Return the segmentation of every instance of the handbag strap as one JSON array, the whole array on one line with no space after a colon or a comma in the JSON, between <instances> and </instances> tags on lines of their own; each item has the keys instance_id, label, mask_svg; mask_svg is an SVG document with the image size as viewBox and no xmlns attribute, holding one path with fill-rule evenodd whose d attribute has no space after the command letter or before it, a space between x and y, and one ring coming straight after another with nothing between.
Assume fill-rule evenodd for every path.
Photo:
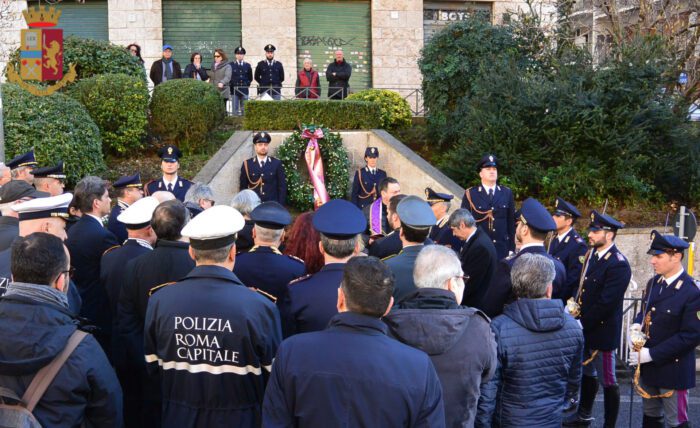
<instances>
[{"instance_id":1,"label":"handbag strap","mask_svg":"<svg viewBox=\"0 0 700 428\"><path fill-rule=\"evenodd\" d=\"M80 329L73 332L64 348L49 364L41 368L32 380L28 388L23 395L22 401L31 413L44 394L47 389L53 381L58 372L75 349L88 334Z\"/></svg>"}]
</instances>

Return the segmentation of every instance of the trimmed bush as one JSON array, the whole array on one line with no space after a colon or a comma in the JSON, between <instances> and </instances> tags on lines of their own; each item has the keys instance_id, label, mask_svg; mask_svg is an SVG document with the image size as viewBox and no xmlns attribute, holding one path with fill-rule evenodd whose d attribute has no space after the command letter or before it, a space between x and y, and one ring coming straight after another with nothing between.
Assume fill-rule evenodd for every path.
<instances>
[{"instance_id":1,"label":"trimmed bush","mask_svg":"<svg viewBox=\"0 0 700 428\"><path fill-rule=\"evenodd\" d=\"M78 101L59 93L43 97L35 96L13 84L3 84L5 144L6 160L34 148L38 163L42 166L54 165L60 160L64 161L68 184L73 185L86 175L99 175L106 170L102 155L102 145L99 130L85 109Z\"/></svg>"},{"instance_id":2,"label":"trimmed bush","mask_svg":"<svg viewBox=\"0 0 700 428\"><path fill-rule=\"evenodd\" d=\"M411 125L412 114L411 109L409 104L401 95L394 91L383 89L366 89L350 95L346 99L350 100L376 102L380 105L382 124L382 128L389 129L405 128Z\"/></svg>"},{"instance_id":3,"label":"trimmed bush","mask_svg":"<svg viewBox=\"0 0 700 428\"><path fill-rule=\"evenodd\" d=\"M283 100L281 101L250 101L246 103L246 111L244 119L244 129L255 130L286 130L295 129L301 123L322 123L330 129L370 129L382 127L381 109L380 104L362 101L301 100Z\"/></svg>"},{"instance_id":4,"label":"trimmed bush","mask_svg":"<svg viewBox=\"0 0 700 428\"><path fill-rule=\"evenodd\" d=\"M160 136L164 143L176 144L184 153L191 153L205 145L207 134L217 126L223 118L225 113L225 107L224 102L217 89L211 84L193 79L175 79L163 83L155 87L150 105L151 117L151 131Z\"/></svg>"},{"instance_id":5,"label":"trimmed bush","mask_svg":"<svg viewBox=\"0 0 700 428\"><path fill-rule=\"evenodd\" d=\"M102 138L104 153L123 155L143 148L147 131L148 120L147 113L149 98L147 85L141 78L120 74L106 74L91 77L80 81L71 87L67 94L82 103L99 128Z\"/></svg>"},{"instance_id":6,"label":"trimmed bush","mask_svg":"<svg viewBox=\"0 0 700 428\"><path fill-rule=\"evenodd\" d=\"M95 75L106 74L124 74L137 77L146 82L146 73L143 65L122 46L116 45L106 41L80 38L75 36L69 36L64 39L64 74L68 72L70 64L76 64L77 80L84 79ZM11 55L10 61L19 71L19 47Z\"/></svg>"}]
</instances>

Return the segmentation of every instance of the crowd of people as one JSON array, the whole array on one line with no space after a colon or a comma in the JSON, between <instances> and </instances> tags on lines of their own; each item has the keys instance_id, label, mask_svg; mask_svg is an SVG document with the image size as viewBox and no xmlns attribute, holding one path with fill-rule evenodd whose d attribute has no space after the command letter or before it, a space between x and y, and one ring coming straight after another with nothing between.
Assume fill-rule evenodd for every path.
<instances>
[{"instance_id":1,"label":"crowd of people","mask_svg":"<svg viewBox=\"0 0 700 428\"><path fill-rule=\"evenodd\" d=\"M512 191L498 183L498 159L488 154L475 166L481 183L465 191L460 209L453 209L454 196L427 187L424 195L402 195L400 182L378 167L379 149L369 146L365 153L366 166L355 171L349 200L335 199L294 218L286 207L286 178L280 162L269 154L270 135L262 131L253 137L255 155L241 164L240 190L228 204L217 202L211 187L177 176L183 154L173 145L160 149L162 177L144 184L137 173L109 183L99 177L85 176L70 193L64 193L64 164L39 168L32 152L20 155L0 167L0 306L0 425L26 407L42 426L167 427L302 427L339 426L424 427L547 427L591 426L593 405L599 386L604 390L604 427L615 427L621 396L614 369L622 331L622 302L631 276L630 264L614 243L621 223L606 213L591 212L586 241L573 229L582 215L574 205L560 198L551 212L531 197L516 210ZM631 363L640 370L636 387L643 398L643 427L689 427L687 392L695 386L695 348L700 342L700 288L682 267L685 240L653 232L649 253L656 275L647 282L641 309L628 333ZM157 76L171 78L176 74L162 68Z\"/></svg>"}]
</instances>

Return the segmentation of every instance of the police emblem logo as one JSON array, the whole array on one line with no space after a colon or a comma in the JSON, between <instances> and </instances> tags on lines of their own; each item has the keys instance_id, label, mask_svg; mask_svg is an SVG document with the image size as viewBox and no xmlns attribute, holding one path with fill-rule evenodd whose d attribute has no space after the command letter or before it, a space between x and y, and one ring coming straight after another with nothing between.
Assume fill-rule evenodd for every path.
<instances>
[{"instance_id":1,"label":"police emblem logo","mask_svg":"<svg viewBox=\"0 0 700 428\"><path fill-rule=\"evenodd\" d=\"M595 220L595 216L594 213L591 213L590 217L591 219L591 221L594 221Z\"/></svg>"},{"instance_id":2,"label":"police emblem logo","mask_svg":"<svg viewBox=\"0 0 700 428\"><path fill-rule=\"evenodd\" d=\"M582 265L585 261L585 256L579 256L578 260Z\"/></svg>"},{"instance_id":3,"label":"police emblem logo","mask_svg":"<svg viewBox=\"0 0 700 428\"><path fill-rule=\"evenodd\" d=\"M173 148L172 147L168 147L167 151L169 155L172 155L173 151Z\"/></svg>"},{"instance_id":4,"label":"police emblem logo","mask_svg":"<svg viewBox=\"0 0 700 428\"><path fill-rule=\"evenodd\" d=\"M493 156L489 156L489 160L490 162L494 162L494 157Z\"/></svg>"},{"instance_id":5,"label":"police emblem logo","mask_svg":"<svg viewBox=\"0 0 700 428\"><path fill-rule=\"evenodd\" d=\"M376 148L372 147L370 150L373 155L376 151Z\"/></svg>"}]
</instances>

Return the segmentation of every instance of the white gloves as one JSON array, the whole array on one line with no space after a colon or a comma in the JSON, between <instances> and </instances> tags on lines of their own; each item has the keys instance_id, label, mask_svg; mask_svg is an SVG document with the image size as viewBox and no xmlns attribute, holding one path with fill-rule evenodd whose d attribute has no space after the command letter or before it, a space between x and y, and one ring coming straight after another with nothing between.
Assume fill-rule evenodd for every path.
<instances>
[{"instance_id":1,"label":"white gloves","mask_svg":"<svg viewBox=\"0 0 700 428\"><path fill-rule=\"evenodd\" d=\"M643 347L640 352L630 351L628 359L628 364L631 365L644 364L652 361L650 354L649 348Z\"/></svg>"},{"instance_id":2,"label":"white gloves","mask_svg":"<svg viewBox=\"0 0 700 428\"><path fill-rule=\"evenodd\" d=\"M628 346L631 351L635 350L634 349L631 339L633 335L632 334L633 330L635 332L641 332L642 328L641 324L637 323L633 323L629 328L627 339Z\"/></svg>"}]
</instances>

